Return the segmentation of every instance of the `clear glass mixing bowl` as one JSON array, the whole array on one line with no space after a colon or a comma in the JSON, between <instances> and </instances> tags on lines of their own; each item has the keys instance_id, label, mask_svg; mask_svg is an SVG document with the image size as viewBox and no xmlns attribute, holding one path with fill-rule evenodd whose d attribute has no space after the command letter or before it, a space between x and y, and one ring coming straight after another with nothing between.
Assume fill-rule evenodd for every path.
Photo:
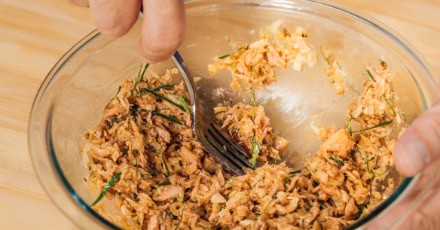
<instances>
[{"instance_id":1,"label":"clear glass mixing bowl","mask_svg":"<svg viewBox=\"0 0 440 230\"><path fill-rule=\"evenodd\" d=\"M179 49L194 76L203 76L198 88L207 107L222 99L220 92L228 88L230 77L226 71L214 76L207 74L207 64L212 63L214 56L232 51L226 35L233 41L251 42L257 38L259 29L278 19L284 20L288 28L303 27L308 33L310 42L317 50L322 45L332 50L358 87L365 79L363 72L365 64L376 64L382 57L395 72L394 86L400 99L399 105L406 114L409 121L413 120L431 105L434 98L436 80L423 60L403 39L380 24L352 10L327 1L283 0L263 1L229 0L195 0L186 2L189 31L186 41ZM29 146L34 166L40 180L47 193L64 214L80 227L87 229L118 228L91 209L89 205L95 197L88 189L83 179L89 175L80 150L83 134L98 122L107 103L115 94L122 79L135 74L142 60L138 51L139 23L131 32L122 38L112 39L94 31L79 42L60 59L45 79L35 99L29 123ZM327 83L324 61L320 58L316 67L300 72L279 72L279 81L257 98L265 106L273 126L291 142L290 151L297 153L286 157L286 161L293 167L301 167L303 160L317 151L319 140L310 128L310 116L321 115L317 123L343 126L347 105L356 95L350 92L343 96L335 95L333 87ZM395 192L374 211L350 227L354 228L371 224L385 228L400 220L423 196L427 195L432 182L438 177L436 170L432 169L417 177L404 179ZM151 66L153 70L162 71L174 65L170 61ZM390 208L406 211L389 213Z\"/></svg>"}]
</instances>

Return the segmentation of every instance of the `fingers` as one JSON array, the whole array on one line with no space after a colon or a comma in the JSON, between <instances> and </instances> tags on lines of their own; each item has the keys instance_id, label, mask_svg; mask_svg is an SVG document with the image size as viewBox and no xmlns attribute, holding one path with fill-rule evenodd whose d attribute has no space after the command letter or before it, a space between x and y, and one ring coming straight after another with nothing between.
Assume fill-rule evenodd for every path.
<instances>
[{"instance_id":1,"label":"fingers","mask_svg":"<svg viewBox=\"0 0 440 230\"><path fill-rule=\"evenodd\" d=\"M424 174L419 177L419 179L415 180L411 187L406 189L405 195L400 195L401 200L394 201L392 207L389 207L389 211L383 212L369 224L366 226L365 230L380 230L384 229L388 230L398 230L405 229L412 230L439 229L432 226L440 226L440 218L438 218L438 213L440 213L440 182L436 176L439 161L424 170Z\"/></svg>"},{"instance_id":2,"label":"fingers","mask_svg":"<svg viewBox=\"0 0 440 230\"><path fill-rule=\"evenodd\" d=\"M79 6L88 7L89 5L89 1L87 0L69 0L70 2L74 4Z\"/></svg>"},{"instance_id":3,"label":"fingers","mask_svg":"<svg viewBox=\"0 0 440 230\"><path fill-rule=\"evenodd\" d=\"M440 223L440 218L438 218L440 210L440 199L439 186L437 185L429 196L423 200L415 209L411 210L406 217L401 219L403 220L395 226L393 226L393 229L416 229L431 230L439 229ZM408 210L402 210L403 213Z\"/></svg>"},{"instance_id":4,"label":"fingers","mask_svg":"<svg viewBox=\"0 0 440 230\"><path fill-rule=\"evenodd\" d=\"M186 33L186 21L183 0L143 0L143 11L144 13L140 45L142 54L148 61L152 63L164 60L170 56L178 48L182 42ZM138 18L140 6L140 0L69 0L74 4L82 6L90 6L94 20L98 30L104 34L115 36L121 36L128 32Z\"/></svg>"},{"instance_id":5,"label":"fingers","mask_svg":"<svg viewBox=\"0 0 440 230\"><path fill-rule=\"evenodd\" d=\"M438 214L440 210L440 194L436 193L422 204L422 205L409 216L409 223L405 224L405 226L409 226L409 229L414 229L433 230L438 229L440 225L440 218L438 218Z\"/></svg>"},{"instance_id":6,"label":"fingers","mask_svg":"<svg viewBox=\"0 0 440 230\"><path fill-rule=\"evenodd\" d=\"M139 15L140 5L140 0L89 0L90 9L91 9L94 20L98 30L104 34L115 36L121 36L127 33L136 21Z\"/></svg>"},{"instance_id":7,"label":"fingers","mask_svg":"<svg viewBox=\"0 0 440 230\"><path fill-rule=\"evenodd\" d=\"M433 106L420 117L413 122L398 141L394 150L394 159L398 170L406 176L413 176L419 172L420 172L431 163L440 158L440 101L437 101Z\"/></svg>"},{"instance_id":8,"label":"fingers","mask_svg":"<svg viewBox=\"0 0 440 230\"><path fill-rule=\"evenodd\" d=\"M153 63L156 62L161 61L167 58L179 47L183 40L186 33L186 23L184 7L182 0L143 0L143 14L144 12L140 45L142 54L148 61Z\"/></svg>"}]
</instances>

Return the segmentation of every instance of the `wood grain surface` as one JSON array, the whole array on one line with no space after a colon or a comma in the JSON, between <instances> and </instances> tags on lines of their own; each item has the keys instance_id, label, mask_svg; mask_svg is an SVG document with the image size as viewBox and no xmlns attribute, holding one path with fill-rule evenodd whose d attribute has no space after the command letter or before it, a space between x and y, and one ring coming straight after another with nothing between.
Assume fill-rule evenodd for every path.
<instances>
[{"instance_id":1,"label":"wood grain surface","mask_svg":"<svg viewBox=\"0 0 440 230\"><path fill-rule=\"evenodd\" d=\"M76 42L95 28L88 9L70 5L67 0L0 0L0 229L76 229L75 225L64 216L50 200L43 190L34 172L28 151L27 142L27 123L33 99L42 81L51 68L62 55ZM339 2L366 13L382 22L402 35L419 50L432 66L435 74L440 75L440 0L336 0Z\"/></svg>"}]
</instances>

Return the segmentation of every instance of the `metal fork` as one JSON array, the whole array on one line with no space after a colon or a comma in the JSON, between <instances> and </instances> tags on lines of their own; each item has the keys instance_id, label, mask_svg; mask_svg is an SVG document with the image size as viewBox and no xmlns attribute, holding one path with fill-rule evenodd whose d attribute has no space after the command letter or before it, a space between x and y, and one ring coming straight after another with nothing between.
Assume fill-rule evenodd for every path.
<instances>
[{"instance_id":1,"label":"metal fork","mask_svg":"<svg viewBox=\"0 0 440 230\"><path fill-rule=\"evenodd\" d=\"M178 51L176 51L172 57L173 61L179 70L188 89L191 101L191 110L192 128L196 136L200 141L207 152L211 155L227 170L236 175L244 175L243 168L248 167L252 168L250 161L250 157L242 147L230 136L228 132L222 129L216 122L214 116L210 116L201 105L195 89L195 84L187 67Z\"/></svg>"}]
</instances>

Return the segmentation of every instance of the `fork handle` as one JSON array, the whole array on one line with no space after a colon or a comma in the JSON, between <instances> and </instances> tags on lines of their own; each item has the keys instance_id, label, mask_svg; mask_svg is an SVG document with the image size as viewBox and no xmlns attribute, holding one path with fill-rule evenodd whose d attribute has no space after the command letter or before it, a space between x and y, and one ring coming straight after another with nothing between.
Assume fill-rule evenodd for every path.
<instances>
[{"instance_id":1,"label":"fork handle","mask_svg":"<svg viewBox=\"0 0 440 230\"><path fill-rule=\"evenodd\" d=\"M175 51L174 55L173 53L172 59L175 64L179 70L185 83L188 90L191 102L191 113L192 127L195 132L195 117L196 113L195 108L197 101L196 93L195 88L195 84L189 70L186 65L182 57L178 51Z\"/></svg>"}]
</instances>

